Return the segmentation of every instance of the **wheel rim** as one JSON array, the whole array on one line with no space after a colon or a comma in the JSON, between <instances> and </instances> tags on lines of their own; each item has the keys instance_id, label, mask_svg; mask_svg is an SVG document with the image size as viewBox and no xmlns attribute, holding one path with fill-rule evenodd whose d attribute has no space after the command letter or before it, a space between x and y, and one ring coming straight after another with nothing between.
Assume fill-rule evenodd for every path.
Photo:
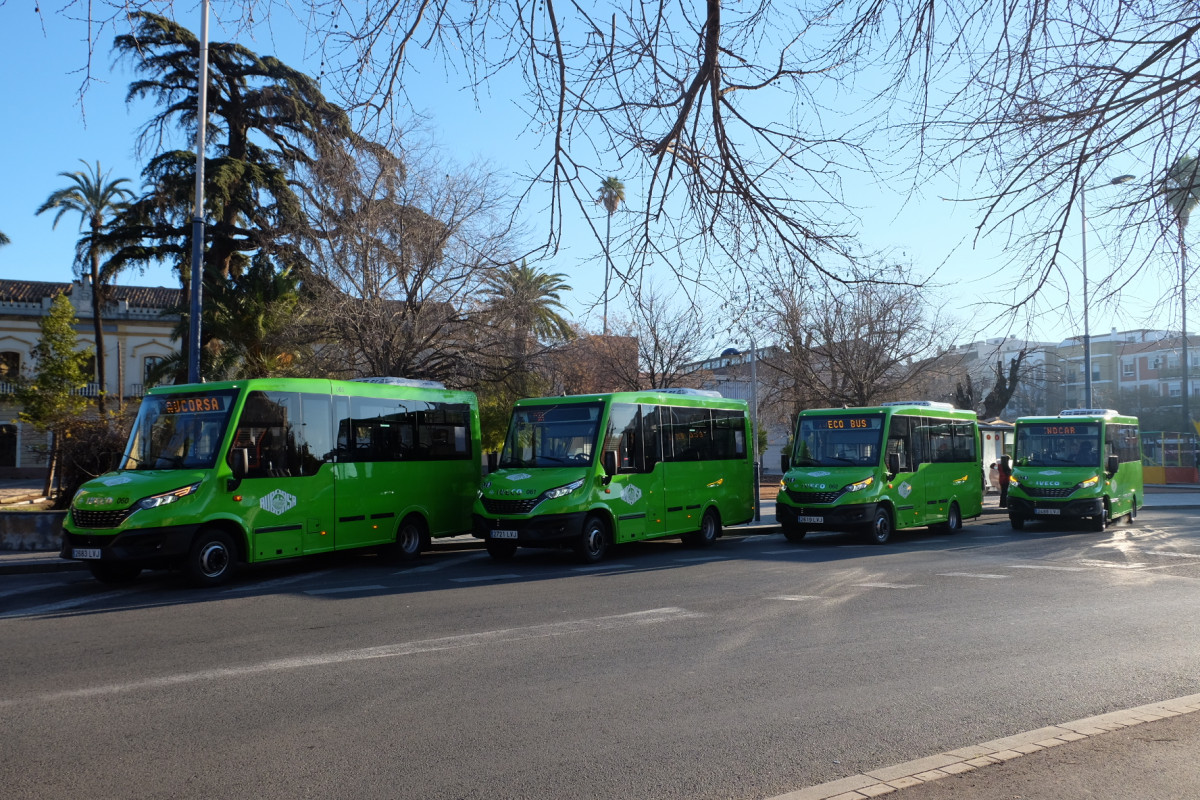
<instances>
[{"instance_id":1,"label":"wheel rim","mask_svg":"<svg viewBox=\"0 0 1200 800\"><path fill-rule=\"evenodd\" d=\"M604 545L603 532L598 525L592 524L585 533L585 548L589 556L595 557L602 553Z\"/></svg>"},{"instance_id":2,"label":"wheel rim","mask_svg":"<svg viewBox=\"0 0 1200 800\"><path fill-rule=\"evenodd\" d=\"M956 530L960 529L962 524L961 515L957 505L953 505L950 510L949 524L950 530Z\"/></svg>"},{"instance_id":3,"label":"wheel rim","mask_svg":"<svg viewBox=\"0 0 1200 800\"><path fill-rule=\"evenodd\" d=\"M702 536L705 541L711 541L715 540L716 534L716 524L711 512L704 516L702 523Z\"/></svg>"},{"instance_id":4,"label":"wheel rim","mask_svg":"<svg viewBox=\"0 0 1200 800\"><path fill-rule=\"evenodd\" d=\"M420 538L420 534L415 525L409 524L402 526L398 535L399 544L402 551L408 554L415 553L419 548Z\"/></svg>"},{"instance_id":5,"label":"wheel rim","mask_svg":"<svg viewBox=\"0 0 1200 800\"><path fill-rule=\"evenodd\" d=\"M200 572L206 577L212 578L217 577L224 573L229 563L229 551L222 542L213 541L205 544L200 552L198 561Z\"/></svg>"},{"instance_id":6,"label":"wheel rim","mask_svg":"<svg viewBox=\"0 0 1200 800\"><path fill-rule=\"evenodd\" d=\"M890 520L886 513L879 513L875 520L873 533L876 541L883 542L889 538L890 534Z\"/></svg>"}]
</instances>

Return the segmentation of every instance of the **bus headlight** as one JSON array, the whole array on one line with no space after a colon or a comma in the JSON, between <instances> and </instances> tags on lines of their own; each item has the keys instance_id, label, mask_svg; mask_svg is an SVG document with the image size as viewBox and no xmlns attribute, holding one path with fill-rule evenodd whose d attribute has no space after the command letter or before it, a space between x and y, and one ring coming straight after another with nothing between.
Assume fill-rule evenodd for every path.
<instances>
[{"instance_id":1,"label":"bus headlight","mask_svg":"<svg viewBox=\"0 0 1200 800\"><path fill-rule=\"evenodd\" d=\"M568 484L545 491L543 494L543 499L554 499L563 497L571 493L581 487L586 482L582 478Z\"/></svg>"},{"instance_id":2,"label":"bus headlight","mask_svg":"<svg viewBox=\"0 0 1200 800\"><path fill-rule=\"evenodd\" d=\"M1093 476L1080 482L1075 487L1075 491L1096 486L1099 482L1099 475L1093 475Z\"/></svg>"},{"instance_id":3,"label":"bus headlight","mask_svg":"<svg viewBox=\"0 0 1200 800\"><path fill-rule=\"evenodd\" d=\"M197 482L173 491L160 494L144 498L138 501L134 506L139 509L149 509L158 507L172 503L179 499L194 493L199 489L201 482Z\"/></svg>"},{"instance_id":4,"label":"bus headlight","mask_svg":"<svg viewBox=\"0 0 1200 800\"><path fill-rule=\"evenodd\" d=\"M864 480L848 485L844 490L848 492L858 492L866 489L873 485L874 481L874 477L869 477Z\"/></svg>"}]
</instances>

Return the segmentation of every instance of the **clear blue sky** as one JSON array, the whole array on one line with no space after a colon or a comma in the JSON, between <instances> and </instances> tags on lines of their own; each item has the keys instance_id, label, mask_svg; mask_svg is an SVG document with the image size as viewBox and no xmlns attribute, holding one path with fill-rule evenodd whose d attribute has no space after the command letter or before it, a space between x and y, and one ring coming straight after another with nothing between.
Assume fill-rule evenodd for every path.
<instances>
[{"instance_id":1,"label":"clear blue sky","mask_svg":"<svg viewBox=\"0 0 1200 800\"><path fill-rule=\"evenodd\" d=\"M151 112L145 103L127 107L123 99L131 75L120 66L114 72L109 48L115 32L103 33L93 59L94 82L79 102L86 53L84 26L47 10L40 19L29 4L10 3L0 6L0 72L9 122L0 131L0 181L0 228L13 242L0 250L0 278L70 281L74 242L78 237L78 217L69 214L52 230L53 214L33 215L51 192L67 184L58 173L83 168L78 159L97 160L115 177L128 177L136 190L142 165L133 150L135 132ZM952 184L927 186L924 196L906 203L877 185L846 183L850 201L859 205L869 247L895 249L925 275L938 268L937 280L948 285L937 292L947 309L981 326L991 314L967 306L982 300L1005 301L1014 276L1005 272L1001 242L972 249L971 238L978 221L972 208L938 198L958 192ZM537 160L538 142L519 135L524 123L510 99L494 93L484 109L476 109L472 95L450 80L447 85L431 85L424 95L430 126L450 155L461 164L481 157L500 169L516 171ZM597 245L577 218L567 225L563 252L542 267L567 274L576 290L568 305L571 315L598 328L599 310L592 307L601 287ZM1092 308L1091 330L1095 336L1113 327L1178 326L1178 311L1157 302L1162 291L1156 270L1126 296L1119 315L1110 308ZM1071 308L1041 317L1031 331L994 326L973 332L975 339L1011 333L1055 341L1081 332L1080 276L1070 273ZM277 55L292 66L317 73L300 40L274 42L261 38L242 42L256 52ZM124 275L119 282L132 285L176 286L175 278L166 268ZM1094 278L1105 271L1104 231L1089 232L1089 271ZM199 31L199 10L177 6L186 27ZM1062 304L1067 286L1050 287L1046 305ZM214 16L209 37L221 41L227 36ZM1078 252L1078 235L1064 245L1068 252ZM527 221L540 234L536 218ZM193 146L181 139L175 146Z\"/></svg>"}]
</instances>

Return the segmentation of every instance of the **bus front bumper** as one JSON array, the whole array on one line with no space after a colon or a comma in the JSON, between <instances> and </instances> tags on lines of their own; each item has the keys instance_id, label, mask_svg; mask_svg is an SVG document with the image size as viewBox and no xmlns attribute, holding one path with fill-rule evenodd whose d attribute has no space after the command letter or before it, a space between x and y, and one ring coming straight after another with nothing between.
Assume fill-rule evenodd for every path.
<instances>
[{"instance_id":1,"label":"bus front bumper","mask_svg":"<svg viewBox=\"0 0 1200 800\"><path fill-rule=\"evenodd\" d=\"M879 503L852 504L828 507L824 506L798 507L776 502L776 520L781 526L809 530L844 530L848 528L860 527L872 523Z\"/></svg>"},{"instance_id":2,"label":"bus front bumper","mask_svg":"<svg viewBox=\"0 0 1200 800\"><path fill-rule=\"evenodd\" d=\"M1104 513L1104 503L1101 497L1084 498L1073 500L1035 500L1015 496L1011 491L1008 495L1008 509L1010 517L1018 517L1028 519L1072 519L1096 517Z\"/></svg>"},{"instance_id":3,"label":"bus front bumper","mask_svg":"<svg viewBox=\"0 0 1200 800\"><path fill-rule=\"evenodd\" d=\"M60 557L73 560L136 564L148 568L161 568L171 566L181 561L187 554L198 525L188 525L157 528L136 529L113 534L90 531L73 532L63 528Z\"/></svg>"},{"instance_id":4,"label":"bus front bumper","mask_svg":"<svg viewBox=\"0 0 1200 800\"><path fill-rule=\"evenodd\" d=\"M566 547L574 545L580 538L587 512L537 516L527 519L495 519L482 516L478 514L473 514L474 536L483 539L504 539L526 547ZM511 534L516 533L515 539Z\"/></svg>"}]
</instances>

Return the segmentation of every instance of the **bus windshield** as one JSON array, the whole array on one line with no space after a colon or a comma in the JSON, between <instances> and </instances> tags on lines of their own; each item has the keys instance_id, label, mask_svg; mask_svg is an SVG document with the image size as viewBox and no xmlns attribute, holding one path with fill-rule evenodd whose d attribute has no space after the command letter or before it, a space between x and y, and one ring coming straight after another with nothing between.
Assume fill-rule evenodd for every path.
<instances>
[{"instance_id":1,"label":"bus windshield","mask_svg":"<svg viewBox=\"0 0 1200 800\"><path fill-rule=\"evenodd\" d=\"M801 417L792 463L799 467L824 466L873 466L879 464L884 419L882 415L846 414L848 415Z\"/></svg>"},{"instance_id":2,"label":"bus windshield","mask_svg":"<svg viewBox=\"0 0 1200 800\"><path fill-rule=\"evenodd\" d=\"M237 393L236 388L204 392L152 395L144 397L125 452L121 469L150 470L210 468L214 466L226 430Z\"/></svg>"},{"instance_id":3,"label":"bus windshield","mask_svg":"<svg viewBox=\"0 0 1200 800\"><path fill-rule=\"evenodd\" d=\"M519 406L514 410L500 460L499 467L532 467L591 466L603 407L602 403Z\"/></svg>"},{"instance_id":4,"label":"bus windshield","mask_svg":"<svg viewBox=\"0 0 1200 800\"><path fill-rule=\"evenodd\" d=\"M1100 465L1100 425L1095 423L1085 424L1070 422L1057 422L1042 424L1017 424L1014 455L1018 465L1066 465L1095 467Z\"/></svg>"}]
</instances>

